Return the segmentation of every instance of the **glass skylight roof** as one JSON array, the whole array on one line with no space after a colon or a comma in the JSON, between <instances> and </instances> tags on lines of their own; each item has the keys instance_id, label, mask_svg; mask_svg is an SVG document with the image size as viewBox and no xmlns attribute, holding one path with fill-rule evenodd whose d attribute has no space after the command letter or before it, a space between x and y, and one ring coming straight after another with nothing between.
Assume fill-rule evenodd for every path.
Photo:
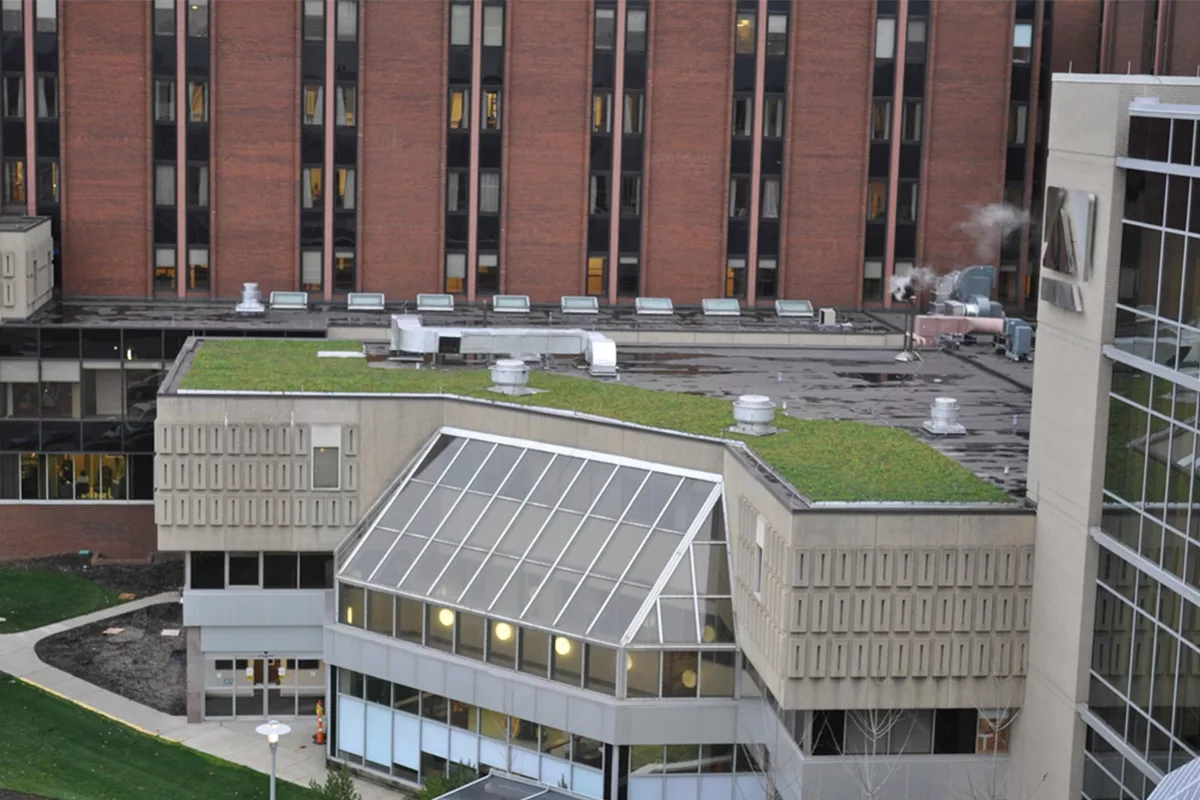
<instances>
[{"instance_id":1,"label":"glass skylight roof","mask_svg":"<svg viewBox=\"0 0 1200 800\"><path fill-rule=\"evenodd\" d=\"M375 517L340 568L339 578L409 597L612 645L733 644L733 620L720 476L585 451L444 428L434 438L417 465Z\"/></svg>"}]
</instances>

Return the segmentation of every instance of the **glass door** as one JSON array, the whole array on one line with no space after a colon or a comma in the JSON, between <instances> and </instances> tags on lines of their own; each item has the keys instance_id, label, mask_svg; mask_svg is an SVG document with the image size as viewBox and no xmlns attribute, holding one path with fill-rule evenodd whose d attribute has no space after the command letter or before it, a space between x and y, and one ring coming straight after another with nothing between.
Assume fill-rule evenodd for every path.
<instances>
[{"instance_id":1,"label":"glass door","mask_svg":"<svg viewBox=\"0 0 1200 800\"><path fill-rule=\"evenodd\" d=\"M266 666L267 716L273 718L296 716L296 682L297 678L294 659L269 658L265 660Z\"/></svg>"},{"instance_id":2,"label":"glass door","mask_svg":"<svg viewBox=\"0 0 1200 800\"><path fill-rule=\"evenodd\" d=\"M245 718L260 718L266 715L265 704L265 684L267 673L264 658L255 658L251 659L240 659L236 661L237 668L234 716Z\"/></svg>"}]
</instances>

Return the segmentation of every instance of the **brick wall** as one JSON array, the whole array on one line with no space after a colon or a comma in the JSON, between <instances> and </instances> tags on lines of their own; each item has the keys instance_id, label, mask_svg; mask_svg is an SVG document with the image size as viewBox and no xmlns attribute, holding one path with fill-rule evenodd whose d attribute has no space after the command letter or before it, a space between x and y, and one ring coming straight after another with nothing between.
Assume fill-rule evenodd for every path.
<instances>
[{"instance_id":1,"label":"brick wall","mask_svg":"<svg viewBox=\"0 0 1200 800\"><path fill-rule=\"evenodd\" d=\"M0 527L0 561L43 557L72 553L85 549L109 558L124 559L144 558L156 550L156 530L153 505L110 504L11 504L3 507L3 523Z\"/></svg>"},{"instance_id":2,"label":"brick wall","mask_svg":"<svg viewBox=\"0 0 1200 800\"><path fill-rule=\"evenodd\" d=\"M801 2L793 5L791 48L792 68L788 130L791 158L785 169L787 192L783 223L784 291L788 298L810 299L821 304L857 306L861 296L869 112L874 36L872 3L867 0L843 0L837 3Z\"/></svg>"},{"instance_id":3,"label":"brick wall","mask_svg":"<svg viewBox=\"0 0 1200 800\"><path fill-rule=\"evenodd\" d=\"M590 99L588 72L592 50L589 38L591 4L558 0L525 0L510 5L509 74L505 77L508 100L506 140L508 158L501 191L507 193L503 235L505 292L528 295L535 301L556 302L561 296L583 294Z\"/></svg>"},{"instance_id":4,"label":"brick wall","mask_svg":"<svg viewBox=\"0 0 1200 800\"><path fill-rule=\"evenodd\" d=\"M1110 24L1111 44L1106 71L1118 74L1146 74L1154 72L1154 17L1157 0L1116 0L1112 7L1113 18Z\"/></svg>"},{"instance_id":5,"label":"brick wall","mask_svg":"<svg viewBox=\"0 0 1200 800\"><path fill-rule=\"evenodd\" d=\"M236 298L244 281L256 281L263 293L298 288L299 86L297 67L299 55L299 4L294 2L246 2L242 0L220 0L213 9L215 56L212 120L215 144L210 164L213 192L214 295Z\"/></svg>"},{"instance_id":6,"label":"brick wall","mask_svg":"<svg viewBox=\"0 0 1200 800\"><path fill-rule=\"evenodd\" d=\"M442 268L444 140L447 110L445 79L448 40L446 3L426 1L369 0L362 9L362 43L365 68L359 77L360 96L362 206L359 217L360 286L363 291L379 291L396 298L414 298L418 292L442 292Z\"/></svg>"},{"instance_id":7,"label":"brick wall","mask_svg":"<svg viewBox=\"0 0 1200 800\"><path fill-rule=\"evenodd\" d=\"M149 293L151 281L149 253L151 240L150 191L149 52L150 4L139 0L62 3L61 112L64 120L63 163L63 290L66 295L142 297Z\"/></svg>"},{"instance_id":8,"label":"brick wall","mask_svg":"<svg viewBox=\"0 0 1200 800\"><path fill-rule=\"evenodd\" d=\"M1054 0L1053 17L1053 29L1051 33L1051 67L1054 72L1094 73L1099 65L1099 52L1101 13L1102 5L1092 0Z\"/></svg>"},{"instance_id":9,"label":"brick wall","mask_svg":"<svg viewBox=\"0 0 1200 800\"><path fill-rule=\"evenodd\" d=\"M1183 76L1200 76L1200 4L1189 0L1173 0L1168 7L1164 67L1167 74Z\"/></svg>"}]
</instances>

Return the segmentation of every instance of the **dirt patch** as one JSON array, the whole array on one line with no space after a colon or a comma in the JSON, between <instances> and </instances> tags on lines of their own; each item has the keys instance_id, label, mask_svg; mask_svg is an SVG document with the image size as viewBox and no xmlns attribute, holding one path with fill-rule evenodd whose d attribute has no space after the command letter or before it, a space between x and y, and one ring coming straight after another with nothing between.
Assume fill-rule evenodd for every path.
<instances>
[{"instance_id":1,"label":"dirt patch","mask_svg":"<svg viewBox=\"0 0 1200 800\"><path fill-rule=\"evenodd\" d=\"M34 651L42 661L76 677L162 712L183 717L186 713L186 641L182 630L178 637L161 636L162 629L182 629L182 605L176 602L152 606L48 637L37 643ZM121 633L107 636L102 632L111 628L124 628Z\"/></svg>"},{"instance_id":2,"label":"dirt patch","mask_svg":"<svg viewBox=\"0 0 1200 800\"><path fill-rule=\"evenodd\" d=\"M56 557L4 563L4 569L56 570L69 573L116 591L133 593L139 598L181 588L184 581L184 569L182 560L176 559L157 561L147 565L135 565L115 564L92 566L87 559L74 555L65 555Z\"/></svg>"}]
</instances>

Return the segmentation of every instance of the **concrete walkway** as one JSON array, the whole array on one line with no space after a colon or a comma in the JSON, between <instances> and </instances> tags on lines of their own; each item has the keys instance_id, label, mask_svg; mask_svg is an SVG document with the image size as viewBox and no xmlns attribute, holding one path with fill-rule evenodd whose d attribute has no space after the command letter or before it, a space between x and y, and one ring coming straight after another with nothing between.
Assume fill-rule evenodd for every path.
<instances>
[{"instance_id":1,"label":"concrete walkway","mask_svg":"<svg viewBox=\"0 0 1200 800\"><path fill-rule=\"evenodd\" d=\"M47 665L36 656L34 646L41 639L60 632L124 614L152 605L179 601L179 593L169 592L136 600L86 615L28 631L0 636L0 670L72 702L138 730L265 773L271 768L269 750L262 736L255 732L255 727L262 722L245 720L188 724L185 717L166 714L125 698ZM277 778L306 786L311 778L323 782L326 771L324 747L312 744L317 722L312 717L285 721L293 731L281 740L277 752ZM355 781L364 800L398 800L406 795L361 781Z\"/></svg>"}]
</instances>

